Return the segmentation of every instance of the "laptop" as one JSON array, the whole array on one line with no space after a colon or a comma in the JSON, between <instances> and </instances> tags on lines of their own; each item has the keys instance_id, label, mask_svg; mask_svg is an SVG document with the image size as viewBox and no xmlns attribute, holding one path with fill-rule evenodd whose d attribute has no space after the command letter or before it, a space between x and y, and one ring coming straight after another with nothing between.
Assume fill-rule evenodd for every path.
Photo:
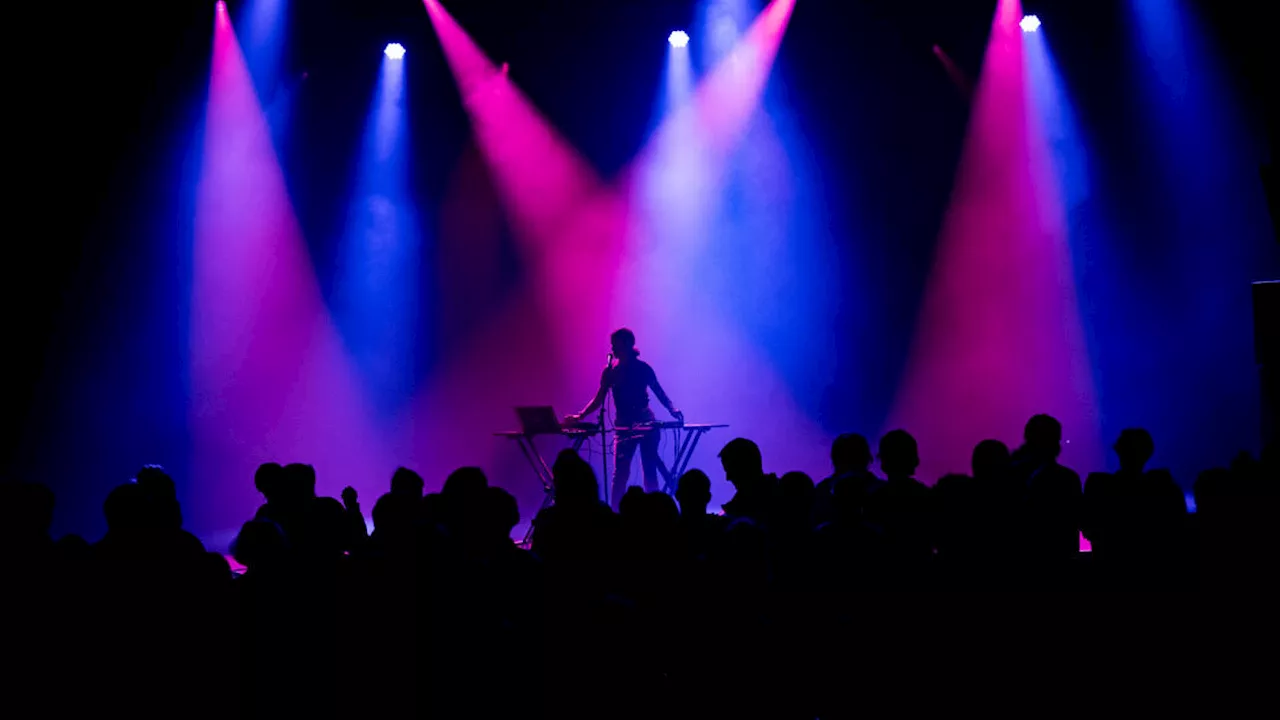
<instances>
[{"instance_id":1,"label":"laptop","mask_svg":"<svg viewBox=\"0 0 1280 720\"><path fill-rule=\"evenodd\" d=\"M526 435L530 436L535 435L560 434L563 428L560 420L553 407L549 406L536 406L534 407L519 407L514 408L521 426L521 431Z\"/></svg>"}]
</instances>

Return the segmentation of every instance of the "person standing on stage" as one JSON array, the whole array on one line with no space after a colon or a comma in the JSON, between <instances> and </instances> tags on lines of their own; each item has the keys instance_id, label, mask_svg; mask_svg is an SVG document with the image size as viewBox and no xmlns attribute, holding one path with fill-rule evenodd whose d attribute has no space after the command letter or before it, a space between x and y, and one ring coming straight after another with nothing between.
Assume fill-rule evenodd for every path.
<instances>
[{"instance_id":1,"label":"person standing on stage","mask_svg":"<svg viewBox=\"0 0 1280 720\"><path fill-rule=\"evenodd\" d=\"M616 413L615 428L636 427L655 422L655 416L649 405L648 391L652 389L654 395L667 411L679 422L683 422L683 414L676 408L659 383L651 366L639 358L635 335L630 329L622 328L611 334L611 354L608 367L603 371L598 392L587 406L579 413L568 417L569 422L577 422L594 412L602 406L608 394L612 390ZM611 499L615 509L627 487L635 454L640 451L645 491L652 492L658 490L658 448L660 436L656 429L643 432L615 434L615 471Z\"/></svg>"}]
</instances>

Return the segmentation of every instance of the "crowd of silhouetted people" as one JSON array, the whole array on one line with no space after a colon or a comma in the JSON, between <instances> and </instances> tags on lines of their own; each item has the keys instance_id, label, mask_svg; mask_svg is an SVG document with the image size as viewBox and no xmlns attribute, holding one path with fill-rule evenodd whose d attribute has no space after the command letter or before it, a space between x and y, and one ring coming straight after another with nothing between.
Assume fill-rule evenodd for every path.
<instances>
[{"instance_id":1,"label":"crowd of silhouetted people","mask_svg":"<svg viewBox=\"0 0 1280 720\"><path fill-rule=\"evenodd\" d=\"M1170 472L1148 468L1155 446L1146 430L1125 430L1115 444L1119 470L1082 477L1058 463L1062 430L1055 418L1032 417L1019 448L988 440L973 451L971 473L920 483L917 441L903 430L886 433L875 445L852 433L833 442L831 476L816 483L803 473L770 474L755 442L734 439L718 454L733 500L710 513L712 477L697 469L680 478L674 497L631 487L612 508L600 500L600 481L591 465L569 450L554 462L554 502L536 515L529 549L511 538L520 518L515 498L476 468L459 468L432 494L416 472L401 468L371 509L372 533L354 489L336 498L317 496L315 470L305 464L263 464L252 480L265 499L230 549L242 572L185 530L174 479L152 465L109 493L103 505L108 531L99 541L49 536L55 496L39 483L0 484L8 648L6 704L16 717L125 714L121 717L721 717L816 718L973 712L1027 716L1091 712L1229 711L1230 703L1273 681L1278 460L1273 447L1257 458L1245 454L1194 479L1194 514ZM1078 551L1082 532L1093 551Z\"/></svg>"}]
</instances>

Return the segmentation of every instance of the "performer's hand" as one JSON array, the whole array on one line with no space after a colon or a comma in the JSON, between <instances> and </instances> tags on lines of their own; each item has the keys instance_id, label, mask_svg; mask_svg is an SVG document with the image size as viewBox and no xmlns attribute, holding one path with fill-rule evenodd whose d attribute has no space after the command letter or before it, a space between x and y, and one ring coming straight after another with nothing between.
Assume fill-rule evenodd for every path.
<instances>
[{"instance_id":1,"label":"performer's hand","mask_svg":"<svg viewBox=\"0 0 1280 720\"><path fill-rule=\"evenodd\" d=\"M671 412L672 417L679 423L684 423L684 414L680 410L676 409L672 409Z\"/></svg>"},{"instance_id":2,"label":"performer's hand","mask_svg":"<svg viewBox=\"0 0 1280 720\"><path fill-rule=\"evenodd\" d=\"M564 423L567 425L575 424L581 422L581 416L576 414L570 414L565 417Z\"/></svg>"}]
</instances>

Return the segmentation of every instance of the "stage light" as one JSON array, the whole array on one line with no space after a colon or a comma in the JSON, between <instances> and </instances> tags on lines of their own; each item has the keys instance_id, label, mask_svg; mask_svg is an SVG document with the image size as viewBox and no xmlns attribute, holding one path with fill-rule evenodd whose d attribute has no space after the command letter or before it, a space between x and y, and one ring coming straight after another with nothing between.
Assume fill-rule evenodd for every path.
<instances>
[{"instance_id":1,"label":"stage light","mask_svg":"<svg viewBox=\"0 0 1280 720\"><path fill-rule=\"evenodd\" d=\"M224 0L218 0L215 4L215 10L218 14L222 14L226 12L226 5Z\"/></svg>"},{"instance_id":2,"label":"stage light","mask_svg":"<svg viewBox=\"0 0 1280 720\"><path fill-rule=\"evenodd\" d=\"M1027 33L1034 33L1040 28L1041 22L1036 15L1026 15L1020 22L1019 24L1022 30Z\"/></svg>"},{"instance_id":3,"label":"stage light","mask_svg":"<svg viewBox=\"0 0 1280 720\"><path fill-rule=\"evenodd\" d=\"M387 58L393 60L399 60L403 58L405 54L405 49L400 43L390 43L385 48L384 53Z\"/></svg>"},{"instance_id":4,"label":"stage light","mask_svg":"<svg viewBox=\"0 0 1280 720\"><path fill-rule=\"evenodd\" d=\"M678 30L672 32L669 36L668 40L671 46L677 48L683 48L687 46L689 42L689 35L683 31Z\"/></svg>"}]
</instances>

